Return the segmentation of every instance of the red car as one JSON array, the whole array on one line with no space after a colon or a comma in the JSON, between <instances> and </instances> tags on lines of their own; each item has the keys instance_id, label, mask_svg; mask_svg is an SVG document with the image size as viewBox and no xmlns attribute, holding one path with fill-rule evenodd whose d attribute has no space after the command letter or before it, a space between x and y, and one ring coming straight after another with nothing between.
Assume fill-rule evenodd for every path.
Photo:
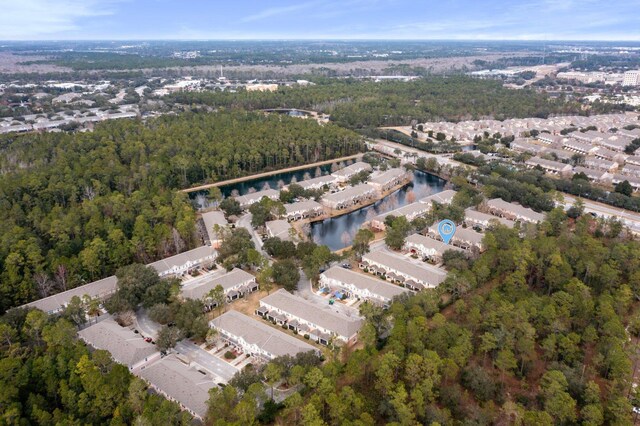
<instances>
[{"instance_id":1,"label":"red car","mask_svg":"<svg viewBox=\"0 0 640 426\"><path fill-rule=\"evenodd\" d=\"M147 337L143 339L145 340L145 341L149 343L152 343L152 339L151 337Z\"/></svg>"}]
</instances>

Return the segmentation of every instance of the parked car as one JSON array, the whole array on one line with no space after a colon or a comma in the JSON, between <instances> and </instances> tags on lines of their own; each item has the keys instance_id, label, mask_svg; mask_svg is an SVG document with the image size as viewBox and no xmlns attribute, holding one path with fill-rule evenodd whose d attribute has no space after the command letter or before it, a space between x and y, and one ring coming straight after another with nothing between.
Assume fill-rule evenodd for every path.
<instances>
[{"instance_id":1,"label":"parked car","mask_svg":"<svg viewBox=\"0 0 640 426\"><path fill-rule=\"evenodd\" d=\"M144 338L145 342L152 343L153 341L151 337L146 337Z\"/></svg>"}]
</instances>

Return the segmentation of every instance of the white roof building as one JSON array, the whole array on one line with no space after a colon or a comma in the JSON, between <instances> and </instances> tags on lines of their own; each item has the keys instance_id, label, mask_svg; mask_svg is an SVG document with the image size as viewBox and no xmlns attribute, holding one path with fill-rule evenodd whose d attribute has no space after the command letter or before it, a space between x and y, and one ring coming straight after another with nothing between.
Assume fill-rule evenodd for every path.
<instances>
[{"instance_id":1,"label":"white roof building","mask_svg":"<svg viewBox=\"0 0 640 426\"><path fill-rule=\"evenodd\" d=\"M274 238L278 238L282 240L292 240L292 235L293 229L290 223L286 220L275 220L271 221L267 221L265 224L268 236Z\"/></svg>"},{"instance_id":2,"label":"white roof building","mask_svg":"<svg viewBox=\"0 0 640 426\"><path fill-rule=\"evenodd\" d=\"M516 221L535 223L540 222L544 220L544 215L533 210L514 203L507 202L499 198L487 200L487 206L491 214L495 215Z\"/></svg>"},{"instance_id":3,"label":"white roof building","mask_svg":"<svg viewBox=\"0 0 640 426\"><path fill-rule=\"evenodd\" d=\"M516 223L514 221L501 217L499 217L484 213L478 211L470 208L465 210L465 217L464 222L467 226L472 227L477 227L482 229L486 229L493 223L501 224L510 228L514 228Z\"/></svg>"},{"instance_id":4,"label":"white roof building","mask_svg":"<svg viewBox=\"0 0 640 426\"><path fill-rule=\"evenodd\" d=\"M268 361L279 356L288 355L294 356L298 353L313 351L319 352L315 347L264 323L234 310L230 310L209 322L210 326L216 329L227 342L240 348L245 352L264 359Z\"/></svg>"},{"instance_id":5,"label":"white roof building","mask_svg":"<svg viewBox=\"0 0 640 426\"><path fill-rule=\"evenodd\" d=\"M356 204L360 202L372 199L376 196L377 192L376 188L368 184L364 183L345 189L345 190L323 196L321 203L325 206L334 209L343 209Z\"/></svg>"},{"instance_id":6,"label":"white roof building","mask_svg":"<svg viewBox=\"0 0 640 426\"><path fill-rule=\"evenodd\" d=\"M548 160L538 157L533 157L528 160L524 163L529 167L534 168L538 165L548 173L567 176L571 174L572 167L571 165L554 161Z\"/></svg>"},{"instance_id":7,"label":"white roof building","mask_svg":"<svg viewBox=\"0 0 640 426\"><path fill-rule=\"evenodd\" d=\"M445 251L450 250L461 252L464 252L461 248L451 245L446 244L441 241L421 235L422 234L414 233L406 238L404 248L409 251L418 255L422 258L426 258L438 261L442 260L443 255Z\"/></svg>"},{"instance_id":8,"label":"white roof building","mask_svg":"<svg viewBox=\"0 0 640 426\"><path fill-rule=\"evenodd\" d=\"M323 208L321 204L313 200L307 200L284 205L285 209L285 217L289 220L298 220L310 217L315 217L323 213Z\"/></svg>"},{"instance_id":9,"label":"white roof building","mask_svg":"<svg viewBox=\"0 0 640 426\"><path fill-rule=\"evenodd\" d=\"M94 348L108 351L116 362L127 366L131 369L150 360L152 357L159 356L157 349L154 345L145 341L143 337L139 334L134 333L131 329L122 327L111 319L106 319L79 331L78 334L83 341Z\"/></svg>"},{"instance_id":10,"label":"white roof building","mask_svg":"<svg viewBox=\"0 0 640 426\"><path fill-rule=\"evenodd\" d=\"M388 190L398 185L409 178L409 174L406 170L399 168L393 168L388 170L370 178L368 183L376 188L378 191L383 192Z\"/></svg>"},{"instance_id":11,"label":"white roof building","mask_svg":"<svg viewBox=\"0 0 640 426\"><path fill-rule=\"evenodd\" d=\"M217 256L217 251L210 246L205 245L155 262L148 265L156 270L160 277L175 275L181 275L190 270L205 264L214 262Z\"/></svg>"},{"instance_id":12,"label":"white roof building","mask_svg":"<svg viewBox=\"0 0 640 426\"><path fill-rule=\"evenodd\" d=\"M381 249L364 254L360 265L362 269L366 269L379 275L383 275L392 281L402 283L406 287L415 290L437 287L446 278L446 272L442 269L420 262L415 262L408 259L406 257L395 254L383 249Z\"/></svg>"},{"instance_id":13,"label":"white roof building","mask_svg":"<svg viewBox=\"0 0 640 426\"><path fill-rule=\"evenodd\" d=\"M160 361L146 367L139 372L139 376L147 382L152 387L168 399L178 403L182 409L186 410L195 417L201 420L205 418L208 408L209 390L216 385L211 378L203 374L197 370L186 365L178 359L175 355L171 354Z\"/></svg>"},{"instance_id":14,"label":"white roof building","mask_svg":"<svg viewBox=\"0 0 640 426\"><path fill-rule=\"evenodd\" d=\"M337 313L329 309L323 309L318 305L298 296L291 294L282 288L260 300L260 306L268 309L267 318L271 316L275 318L274 314L280 314L286 316L286 323L290 329L301 331L300 325L306 326L307 333L315 340L325 345L330 343L332 336L345 342L354 343L357 339L357 334L363 323L361 318L351 318Z\"/></svg>"},{"instance_id":15,"label":"white roof building","mask_svg":"<svg viewBox=\"0 0 640 426\"><path fill-rule=\"evenodd\" d=\"M209 241L209 244L213 246L218 246L222 239L222 235L218 232L215 231L216 228L221 229L227 227L228 223L222 211L215 210L208 212L202 214L202 217Z\"/></svg>"},{"instance_id":16,"label":"white roof building","mask_svg":"<svg viewBox=\"0 0 640 426\"><path fill-rule=\"evenodd\" d=\"M320 284L327 287L338 287L347 291L356 297L385 305L389 305L394 298L410 292L406 289L366 275L343 268L339 266L335 266L323 272L320 276Z\"/></svg>"},{"instance_id":17,"label":"white roof building","mask_svg":"<svg viewBox=\"0 0 640 426\"><path fill-rule=\"evenodd\" d=\"M247 208L253 204L260 201L264 196L272 200L278 200L280 191L273 189L267 189L265 190L259 191L251 193L236 197L235 198L238 202L242 208Z\"/></svg>"},{"instance_id":18,"label":"white roof building","mask_svg":"<svg viewBox=\"0 0 640 426\"><path fill-rule=\"evenodd\" d=\"M335 186L337 183L337 178L332 175L326 175L322 176L297 182L297 184L305 190L312 190L324 188L325 186L330 188Z\"/></svg>"},{"instance_id":19,"label":"white roof building","mask_svg":"<svg viewBox=\"0 0 640 426\"><path fill-rule=\"evenodd\" d=\"M245 294L258 290L258 286L255 276L238 268L234 268L232 271L223 273L217 272L211 275L207 280L203 281L198 280L196 285L189 285L189 281L184 284L181 290L183 297L190 299L204 300L209 292L219 285L223 287L224 293L227 297L228 301L234 300Z\"/></svg>"},{"instance_id":20,"label":"white roof building","mask_svg":"<svg viewBox=\"0 0 640 426\"><path fill-rule=\"evenodd\" d=\"M338 180L336 181L343 183L348 181L352 177L358 173L362 171L371 171L372 167L370 164L360 161L345 167L331 174Z\"/></svg>"}]
</instances>

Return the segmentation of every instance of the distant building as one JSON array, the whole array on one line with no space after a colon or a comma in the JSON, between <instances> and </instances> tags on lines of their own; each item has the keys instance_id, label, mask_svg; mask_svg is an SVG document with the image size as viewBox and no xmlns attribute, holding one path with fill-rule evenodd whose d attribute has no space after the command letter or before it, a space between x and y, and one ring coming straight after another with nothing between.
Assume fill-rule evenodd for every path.
<instances>
[{"instance_id":1,"label":"distant building","mask_svg":"<svg viewBox=\"0 0 640 426\"><path fill-rule=\"evenodd\" d=\"M640 84L640 70L635 70L631 71L624 72L622 85L625 86L639 86Z\"/></svg>"},{"instance_id":2,"label":"distant building","mask_svg":"<svg viewBox=\"0 0 640 426\"><path fill-rule=\"evenodd\" d=\"M265 226L268 236L274 238L278 238L282 240L292 240L292 233L295 232L292 227L290 223L286 220L273 220L265 223Z\"/></svg>"},{"instance_id":3,"label":"distant building","mask_svg":"<svg viewBox=\"0 0 640 426\"><path fill-rule=\"evenodd\" d=\"M347 182L352 177L358 173L364 171L371 171L372 169L371 165L367 163L361 161L352 164L341 169L331 174L337 179L338 182L343 183Z\"/></svg>"},{"instance_id":4,"label":"distant building","mask_svg":"<svg viewBox=\"0 0 640 426\"><path fill-rule=\"evenodd\" d=\"M202 217L206 232L208 237L208 241L210 245L217 248L221 242L223 236L220 231L228 226L228 223L222 211L215 210L208 212L202 214Z\"/></svg>"},{"instance_id":5,"label":"distant building","mask_svg":"<svg viewBox=\"0 0 640 426\"><path fill-rule=\"evenodd\" d=\"M377 193L376 188L368 184L364 183L351 187L347 187L345 190L323 196L321 203L325 206L329 208L338 210L347 208L356 204L375 198Z\"/></svg>"},{"instance_id":6,"label":"distant building","mask_svg":"<svg viewBox=\"0 0 640 426\"><path fill-rule=\"evenodd\" d=\"M441 262L445 251L449 250L461 252L465 251L458 247L446 244L441 241L416 233L406 237L404 248L410 252L419 256L420 258L429 260L433 262Z\"/></svg>"},{"instance_id":7,"label":"distant building","mask_svg":"<svg viewBox=\"0 0 640 426\"><path fill-rule=\"evenodd\" d=\"M285 209L285 217L287 220L294 221L309 218L313 218L322 215L324 211L322 205L315 201L311 200L307 200L284 205Z\"/></svg>"},{"instance_id":8,"label":"distant building","mask_svg":"<svg viewBox=\"0 0 640 426\"><path fill-rule=\"evenodd\" d=\"M534 223L540 222L544 220L544 215L533 210L514 203L507 202L499 198L488 200L487 205L488 209L491 214L506 218L515 221Z\"/></svg>"},{"instance_id":9,"label":"distant building","mask_svg":"<svg viewBox=\"0 0 640 426\"><path fill-rule=\"evenodd\" d=\"M227 302L230 302L250 293L257 291L259 287L255 277L251 274L235 267L232 271L225 273L215 273L208 279L195 285L191 285L187 281L181 290L182 296L188 299L202 300L206 302L206 298L210 291L220 285L223 289Z\"/></svg>"}]
</instances>

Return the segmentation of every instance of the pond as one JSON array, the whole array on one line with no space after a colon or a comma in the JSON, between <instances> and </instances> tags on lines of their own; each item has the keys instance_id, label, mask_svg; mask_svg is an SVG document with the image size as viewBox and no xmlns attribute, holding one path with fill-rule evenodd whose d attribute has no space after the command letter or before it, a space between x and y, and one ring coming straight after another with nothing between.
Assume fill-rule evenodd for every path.
<instances>
[{"instance_id":1,"label":"pond","mask_svg":"<svg viewBox=\"0 0 640 426\"><path fill-rule=\"evenodd\" d=\"M443 191L446 181L433 175L420 171L415 171L413 182L370 206L355 211L336 218L329 219L311 224L311 237L316 243L326 245L333 251L341 249L350 245L357 231L363 223L378 215L406 205L415 200ZM412 191L413 195L408 196Z\"/></svg>"}]
</instances>

